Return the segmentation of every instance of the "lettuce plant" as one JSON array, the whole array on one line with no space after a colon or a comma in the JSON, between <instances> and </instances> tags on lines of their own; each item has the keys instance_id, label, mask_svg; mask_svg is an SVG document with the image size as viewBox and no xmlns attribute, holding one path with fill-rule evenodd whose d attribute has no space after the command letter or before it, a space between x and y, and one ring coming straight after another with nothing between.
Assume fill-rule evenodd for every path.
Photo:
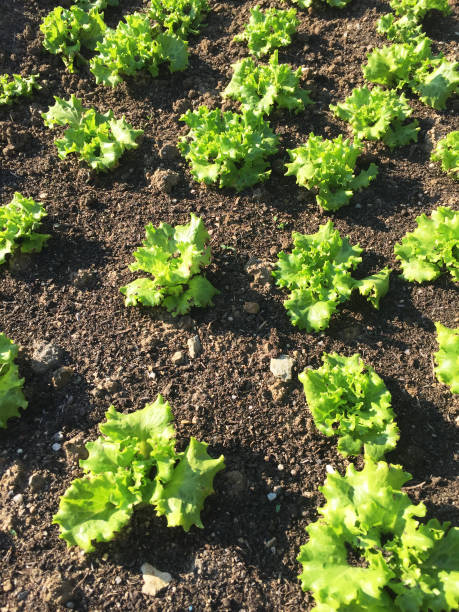
<instances>
[{"instance_id":1,"label":"lettuce plant","mask_svg":"<svg viewBox=\"0 0 459 612\"><path fill-rule=\"evenodd\" d=\"M459 606L459 561L457 553L459 546L459 529L433 519L422 525L416 518L426 516L425 504L413 505L407 494L400 489L412 477L399 466L367 459L364 468L358 472L353 464L349 465L345 477L334 471L328 474L325 485L319 488L327 501L318 511L321 517L306 528L310 539L301 549L298 559L303 569L300 578L303 590L310 590L317 604L317 610L325 611L344 610L381 612L448 611L457 610Z\"/></svg>"},{"instance_id":2,"label":"lettuce plant","mask_svg":"<svg viewBox=\"0 0 459 612\"><path fill-rule=\"evenodd\" d=\"M87 11L75 5L68 9L58 6L46 16L39 28L44 35L43 45L51 54L60 54L65 65L72 74L75 70L75 63L87 63L86 59L80 53L82 46L94 51L97 42L101 40L107 27L103 19L103 15L95 8L91 8Z\"/></svg>"},{"instance_id":3,"label":"lettuce plant","mask_svg":"<svg viewBox=\"0 0 459 612\"><path fill-rule=\"evenodd\" d=\"M269 115L274 106L297 112L301 111L312 102L309 96L309 91L301 89L299 85L301 74L301 67L294 72L289 65L278 63L278 51L276 50L271 56L268 64L257 65L250 56L233 65L233 77L222 95L240 101L244 110L251 110L256 113Z\"/></svg>"},{"instance_id":4,"label":"lettuce plant","mask_svg":"<svg viewBox=\"0 0 459 612\"><path fill-rule=\"evenodd\" d=\"M359 139L376 140L382 139L384 143L392 149L397 146L404 145L412 141L417 141L418 122L414 121L404 125L404 121L411 115L412 111L404 95L392 90L384 90L378 86L370 90L366 87L354 89L351 95L343 102L336 105L330 105L330 109L341 119L350 123L355 137Z\"/></svg>"},{"instance_id":5,"label":"lettuce plant","mask_svg":"<svg viewBox=\"0 0 459 612\"><path fill-rule=\"evenodd\" d=\"M118 165L119 159L126 150L138 148L137 138L142 134L144 130L134 130L130 124L126 122L124 118L117 120L111 110L103 115L91 108L84 108L80 100L73 95L67 101L55 96L56 103L46 113L42 113L45 125L48 127L69 125L62 138L55 141L61 160L71 153L76 152L80 160L84 161L92 168L97 171L106 171Z\"/></svg>"},{"instance_id":6,"label":"lettuce plant","mask_svg":"<svg viewBox=\"0 0 459 612\"><path fill-rule=\"evenodd\" d=\"M297 184L308 189L317 189L316 201L324 210L334 211L348 204L355 191L367 186L377 176L378 170L377 166L372 163L367 170L363 170L356 176L355 171L356 161L363 149L362 143L357 140L352 143L347 139L343 140L342 134L332 140L324 139L311 133L306 144L292 150L287 150L292 163L286 164L287 169L286 176L295 175Z\"/></svg>"},{"instance_id":7,"label":"lettuce plant","mask_svg":"<svg viewBox=\"0 0 459 612\"><path fill-rule=\"evenodd\" d=\"M4 263L7 256L18 250L24 253L40 252L51 235L36 233L41 221L47 214L42 204L36 202L31 198L27 198L16 191L10 203L4 206L0 207L0 264Z\"/></svg>"},{"instance_id":8,"label":"lettuce plant","mask_svg":"<svg viewBox=\"0 0 459 612\"><path fill-rule=\"evenodd\" d=\"M0 76L0 106L7 105L11 105L17 98L30 96L34 89L41 90L41 86L36 82L40 75L38 74L27 77L23 77L17 74L10 75L4 74Z\"/></svg>"},{"instance_id":9,"label":"lettuce plant","mask_svg":"<svg viewBox=\"0 0 459 612\"><path fill-rule=\"evenodd\" d=\"M449 172L454 179L459 180L459 130L455 130L447 134L447 136L437 142L436 146L432 152L430 158L433 161L441 162L442 171Z\"/></svg>"},{"instance_id":10,"label":"lettuce plant","mask_svg":"<svg viewBox=\"0 0 459 612\"><path fill-rule=\"evenodd\" d=\"M130 307L139 303L150 307L161 305L174 315L187 313L193 306L204 307L212 304L212 299L218 292L200 272L201 268L209 264L212 255L208 245L209 235L201 219L191 213L191 220L187 225L174 227L162 222L157 229L150 223L146 228L146 239L143 244L134 254L136 261L129 266L132 271L141 270L152 275L154 279L140 278L121 288L121 292L126 296L125 304Z\"/></svg>"},{"instance_id":11,"label":"lettuce plant","mask_svg":"<svg viewBox=\"0 0 459 612\"><path fill-rule=\"evenodd\" d=\"M422 66L424 60L431 58L431 40L423 37L407 43L399 43L388 45L375 49L368 55L367 62L363 69L364 78L369 81L392 88L394 87L399 88L412 83L415 72Z\"/></svg>"},{"instance_id":12,"label":"lettuce plant","mask_svg":"<svg viewBox=\"0 0 459 612\"><path fill-rule=\"evenodd\" d=\"M168 63L170 73L184 70L188 63L188 54L185 42L177 37L160 31L159 27L151 25L147 15L139 13L134 13L125 17L125 21L119 23L116 29L107 29L102 40L96 44L97 53L90 62L90 69L96 79L96 83L114 87L123 80L122 75L132 76L140 70L145 69L154 77L158 76L160 63Z\"/></svg>"},{"instance_id":13,"label":"lettuce plant","mask_svg":"<svg viewBox=\"0 0 459 612\"><path fill-rule=\"evenodd\" d=\"M391 12L382 16L377 23L377 30L380 34L384 34L388 39L397 43L409 43L416 39L420 40L425 37L422 27L414 16L410 14L404 15L397 19L395 17Z\"/></svg>"},{"instance_id":14,"label":"lettuce plant","mask_svg":"<svg viewBox=\"0 0 459 612\"><path fill-rule=\"evenodd\" d=\"M389 4L397 15L411 15L420 22L430 10L436 10L446 15L451 14L451 9L448 3L448 0L390 0Z\"/></svg>"},{"instance_id":15,"label":"lettuce plant","mask_svg":"<svg viewBox=\"0 0 459 612\"><path fill-rule=\"evenodd\" d=\"M210 8L207 0L151 0L149 12L149 17L160 25L165 31L182 39L187 40L189 34L199 34L203 22Z\"/></svg>"},{"instance_id":16,"label":"lettuce plant","mask_svg":"<svg viewBox=\"0 0 459 612\"><path fill-rule=\"evenodd\" d=\"M360 280L353 279L351 273L361 261L362 250L359 245L353 246L334 229L333 224L330 220L314 234L304 235L296 232L292 234L294 246L291 254L280 252L278 256L277 269L272 272L278 286L287 288L290 292L289 298L283 302L292 324L308 331L319 331L328 327L331 317L339 305L349 299L353 290L358 289L375 308L379 308L379 300L388 292L390 269L386 268L375 274Z\"/></svg>"},{"instance_id":17,"label":"lettuce plant","mask_svg":"<svg viewBox=\"0 0 459 612\"><path fill-rule=\"evenodd\" d=\"M436 321L435 325L437 333L437 341L440 349L433 355L437 364L435 368L435 373L439 381L449 386L453 394L459 394L459 328L449 328Z\"/></svg>"},{"instance_id":18,"label":"lettuce plant","mask_svg":"<svg viewBox=\"0 0 459 612\"><path fill-rule=\"evenodd\" d=\"M18 367L14 362L18 354L18 346L16 345L2 333L0 333L0 428L6 428L8 419L20 416L19 408L25 409L28 405L22 390L24 382L24 378L19 378Z\"/></svg>"},{"instance_id":19,"label":"lettuce plant","mask_svg":"<svg viewBox=\"0 0 459 612\"><path fill-rule=\"evenodd\" d=\"M192 175L197 181L209 184L216 184L220 187L232 187L240 191L268 178L271 172L266 158L276 153L278 141L268 122L258 115L249 110L240 114L230 111L222 112L219 108L211 111L205 106L201 106L197 111L189 110L179 118L186 123L190 129L187 135L182 138L178 145L183 156L190 162Z\"/></svg>"},{"instance_id":20,"label":"lettuce plant","mask_svg":"<svg viewBox=\"0 0 459 612\"><path fill-rule=\"evenodd\" d=\"M433 211L429 219L424 213L416 218L418 226L413 232L407 233L400 243L395 244L394 250L396 257L401 262L402 276L405 280L419 282L432 281L439 277L444 271L448 271L455 282L459 281L459 212L455 211L448 207L439 207Z\"/></svg>"},{"instance_id":21,"label":"lettuce plant","mask_svg":"<svg viewBox=\"0 0 459 612\"><path fill-rule=\"evenodd\" d=\"M173 416L169 404L159 395L156 401L135 412L123 415L111 406L106 414L106 422L99 426L102 435L93 442L87 442L88 458L79 462L86 475L75 480L60 499L59 510L52 522L60 526L60 535L70 546L77 545L86 552L94 550L94 542L106 542L112 540L117 532L127 524L135 508L140 504L148 504L154 506L157 516L165 516L169 527L180 526L187 532L192 525L203 528L200 514L207 496L213 493L213 480L215 475L224 468L224 456L213 460L207 453L207 444L191 438L188 446L182 453L175 450L175 431L172 424Z\"/></svg>"},{"instance_id":22,"label":"lettuce plant","mask_svg":"<svg viewBox=\"0 0 459 612\"><path fill-rule=\"evenodd\" d=\"M298 376L303 385L307 402L318 430L327 436L338 435L338 450L343 456L358 455L364 446L365 456L375 460L381 459L385 453L395 448L400 433L394 419L394 415L391 405L391 395L383 381L370 366L366 366L358 354L349 357L341 356L336 353L326 354L322 356L323 366L316 370L306 369Z\"/></svg>"},{"instance_id":23,"label":"lettuce plant","mask_svg":"<svg viewBox=\"0 0 459 612\"><path fill-rule=\"evenodd\" d=\"M250 9L251 15L249 22L242 33L235 36L233 41L240 42L247 41L249 50L255 57L259 58L282 46L288 46L291 42L291 37L296 31L299 21L296 16L296 9L283 10L271 8L264 11L260 10L258 6Z\"/></svg>"},{"instance_id":24,"label":"lettuce plant","mask_svg":"<svg viewBox=\"0 0 459 612\"><path fill-rule=\"evenodd\" d=\"M447 99L457 92L459 84L459 62L446 60L441 54L434 56L431 50L431 40L424 36L419 36L408 43L398 43L376 49L368 56L368 60L363 70L364 76L369 81L389 87L401 88L407 85L418 95L422 102L438 110L445 109Z\"/></svg>"}]
</instances>

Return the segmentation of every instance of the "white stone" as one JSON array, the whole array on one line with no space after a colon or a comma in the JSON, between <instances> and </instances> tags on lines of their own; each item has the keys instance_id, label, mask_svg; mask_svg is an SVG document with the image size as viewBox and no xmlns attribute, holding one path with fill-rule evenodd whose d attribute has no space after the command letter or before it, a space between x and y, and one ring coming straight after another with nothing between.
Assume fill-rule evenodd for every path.
<instances>
[{"instance_id":1,"label":"white stone","mask_svg":"<svg viewBox=\"0 0 459 612\"><path fill-rule=\"evenodd\" d=\"M199 337L196 335L189 339L188 339L187 343L189 355L192 359L196 358L201 352L202 350L202 346Z\"/></svg>"},{"instance_id":2,"label":"white stone","mask_svg":"<svg viewBox=\"0 0 459 612\"><path fill-rule=\"evenodd\" d=\"M282 355L278 358L271 358L270 365L270 370L273 375L278 378L285 382L290 381L292 377L292 368L294 364L294 360L287 355Z\"/></svg>"},{"instance_id":3,"label":"white stone","mask_svg":"<svg viewBox=\"0 0 459 612\"><path fill-rule=\"evenodd\" d=\"M274 501L277 497L277 494L273 492L267 494L267 498L270 502Z\"/></svg>"},{"instance_id":4,"label":"white stone","mask_svg":"<svg viewBox=\"0 0 459 612\"><path fill-rule=\"evenodd\" d=\"M161 572L148 563L144 563L141 567L141 571L143 575L144 583L141 591L145 594L155 596L160 591L167 586L172 579L172 576L167 572Z\"/></svg>"}]
</instances>

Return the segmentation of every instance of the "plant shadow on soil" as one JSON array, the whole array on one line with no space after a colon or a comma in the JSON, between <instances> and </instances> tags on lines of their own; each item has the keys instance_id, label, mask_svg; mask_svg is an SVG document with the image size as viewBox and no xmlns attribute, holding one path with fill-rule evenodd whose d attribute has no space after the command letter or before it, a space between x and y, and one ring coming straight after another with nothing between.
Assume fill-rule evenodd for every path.
<instances>
[{"instance_id":1,"label":"plant shadow on soil","mask_svg":"<svg viewBox=\"0 0 459 612\"><path fill-rule=\"evenodd\" d=\"M156 517L153 507L140 505L135 511L128 526L122 529L112 542L96 544L95 560L107 553L114 562L126 568L139 567L144 560L159 568L173 567L177 574L188 574L196 571L198 564L197 559L203 549L213 548L217 551L232 549L241 561L256 566L264 579L277 578L280 574L286 579L295 581L298 572L284 563L283 559L291 554L291 544L287 536L293 524L306 515L315 518L317 501L316 497L310 498L288 491L280 491L275 502L270 502L266 496L270 489L260 477L260 471L276 472L273 460L266 461L261 455L246 448L235 445L213 449L212 455L217 456L221 451L225 456L226 470L218 474L214 481L215 493L207 499L202 515L204 530L193 527L187 534L181 527L167 528L165 517ZM231 490L227 484L233 485L234 466L242 465L240 456L244 456L243 468L250 471L251 479L238 472L242 481ZM240 516L251 517L249 521L241 521ZM276 535L275 541L271 542L270 532Z\"/></svg>"}]
</instances>

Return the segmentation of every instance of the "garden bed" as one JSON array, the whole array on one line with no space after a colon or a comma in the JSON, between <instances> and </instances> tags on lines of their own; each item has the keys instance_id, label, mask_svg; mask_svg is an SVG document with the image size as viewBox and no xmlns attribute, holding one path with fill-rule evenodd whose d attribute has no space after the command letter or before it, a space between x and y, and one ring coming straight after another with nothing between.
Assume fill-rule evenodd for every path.
<instances>
[{"instance_id":1,"label":"garden bed","mask_svg":"<svg viewBox=\"0 0 459 612\"><path fill-rule=\"evenodd\" d=\"M433 143L457 126L458 100L449 100L446 111L435 111L412 97L410 103L421 127L418 142L391 151L380 142L367 143L362 168L375 161L380 175L338 212L328 216L317 207L314 195L299 187L281 170L287 149L303 144L310 132L332 138L348 129L328 109L364 83L361 68L369 51L385 42L375 31L375 20L390 8L383 1L353 0L343 11L320 5L309 11L297 11L301 23L291 45L279 49L279 60L305 69L304 84L315 103L296 115L276 110L270 124L281 140L271 179L241 193L205 187L192 179L186 162L163 148L187 131L178 118L189 108L222 106L220 94L230 80L231 64L246 55L246 45L231 41L248 20L252 2L213 2L203 34L190 38L190 63L186 72L129 78L114 90L96 85L87 68L69 75L59 58L42 49L39 22L58 2L43 0L11 0L0 23L0 73L39 73L45 81L36 96L0 110L0 204L8 203L16 190L43 203L49 213L42 228L53 236L44 250L0 270L0 329L23 348L18 361L30 407L0 434L0 546L3 563L0 603L4 610L54 610L69 580L75 610L309 610L313 599L300 588L296 558L306 538L305 527L316 518L328 464L343 472L348 462L336 452L336 440L323 437L314 427L297 374L307 367L319 367L322 352L357 353L380 374L389 389L402 438L388 458L414 475L406 490L414 501L426 503L429 515L458 524L455 434L459 404L448 388L436 381L432 354L437 350L434 321L457 328L458 289L446 274L431 284L407 283L400 278L392 249L405 233L414 229L416 216L442 205L457 209L457 184L429 159ZM66 546L51 523L61 496L80 470L67 442L94 439L109 404L129 412L153 400L161 392L173 407L180 449L191 435L208 442L211 456L225 455L226 469L215 478L216 494L208 498L202 517L205 530L170 528L151 511L139 510L131 523L111 544L97 545L97 553L85 556ZM311 335L292 326L283 307L284 294L264 276L280 250L290 250L292 230L310 234L331 217L341 233L364 249L361 277L387 266L393 267L390 290L377 311L358 296L339 309L325 333ZM207 277L220 291L213 306L175 319L160 309L126 308L119 288L135 278L128 267L149 223L187 223L191 212L200 215L211 234L212 260ZM145 134L139 148L124 155L118 168L107 174L93 175L72 156L60 161L53 143L57 133L44 127L40 113L53 104L53 94L67 99L73 93L101 112L111 109ZM39 342L51 342L62 349L59 364L73 370L67 385L32 370L31 357ZM459 29L457 17L431 14L423 23L437 50L453 57ZM172 575L173 581L154 598L142 594L141 565L146 562ZM288 353L295 361L293 381L280 386L270 372L270 358ZM146 3L124 0L105 12L109 26ZM158 168L179 173L179 183L166 194L150 178ZM193 359L187 355L187 340L198 334L203 351ZM38 473L43 477L41 487L32 487L30 477ZM178 350L184 353L183 363L173 364L172 357ZM246 302L258 303L259 313L248 313ZM262 7L283 5L264 1Z\"/></svg>"}]
</instances>

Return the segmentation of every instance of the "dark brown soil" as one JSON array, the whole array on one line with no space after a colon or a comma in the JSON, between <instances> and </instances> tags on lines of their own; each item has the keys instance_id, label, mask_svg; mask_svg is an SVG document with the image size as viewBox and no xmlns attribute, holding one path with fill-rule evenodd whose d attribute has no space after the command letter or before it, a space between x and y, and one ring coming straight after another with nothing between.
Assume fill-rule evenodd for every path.
<instances>
[{"instance_id":1,"label":"dark brown soil","mask_svg":"<svg viewBox=\"0 0 459 612\"><path fill-rule=\"evenodd\" d=\"M357 297L338 312L326 333L311 336L292 327L282 306L283 292L255 281L245 268L251 258L274 262L277 251L290 247L292 230L311 233L330 218L318 209L313 195L299 189L292 178L273 173L269 181L241 194L205 188L193 181L184 160L160 161L159 152L164 143L175 142L184 129L178 118L187 107L221 104L219 93L228 83L231 63L244 55L245 47L230 41L248 19L251 1L215 2L202 35L190 41L190 66L185 73L130 79L113 91L96 85L88 70L72 75L40 45L39 23L58 0L9 0L2 9L0 29L0 72L40 72L46 84L37 95L0 112L0 204L7 204L16 190L44 202L49 213L43 230L53 235L48 247L13 270L0 270L0 329L23 347L19 363L30 407L0 435L0 550L3 557L0 596L2 611L58 609L60 577L71 582L75 610L146 610L309 610L313 599L299 589L297 556L308 523L316 519L327 463L343 471L347 463L336 451L336 441L318 434L313 424L296 374L307 366L318 367L322 351L357 352L382 375L391 392L402 439L389 460L403 465L414 476L408 490L413 500L426 502L429 515L458 523L457 455L454 450L458 400L434 378L432 354L436 349L434 321L457 327L457 290L446 276L426 286L405 283L394 272L390 291L378 312ZM227 470L216 477L216 494L208 499L203 516L204 530L169 529L152 512L141 510L116 540L87 556L67 547L50 521L67 486L80 472L77 464L51 446L78 437L84 441L94 438L110 402L126 412L139 408L162 392L173 406L181 447L191 435L209 442L211 455L225 454ZM390 152L378 142L369 144L363 164L374 160L381 170L376 182L355 196L351 205L332 216L337 229L364 248L362 275L387 265L397 268L392 249L406 231L414 229L416 216L441 204L456 207L457 184L428 161L432 143L456 126L457 101L450 101L447 111L437 112L412 99L414 115L422 125L418 143ZM306 83L316 104L297 116L277 112L270 123L281 136L279 159L287 159L285 149L303 143L310 131L332 138L347 128L326 109L363 83L361 66L369 49L384 42L375 32L374 21L390 7L379 0L354 0L342 11L322 6L300 14L301 25L292 45L280 51L280 59L309 69ZM127 268L149 222L186 223L191 211L200 214L212 235L213 261L207 276L221 291L212 307L175 320L164 313L125 307L118 288L135 277ZM72 157L59 161L53 141L58 132L44 128L40 113L53 103L52 95L67 97L74 93L100 111L112 110L146 132L139 150L126 154L116 171L94 178ZM55 388L50 375L34 375L30 363L34 342L51 341L65 350L63 362L76 373L64 389ZM434 14L424 24L437 49L452 56L459 26L455 18ZM143 595L140 567L144 561L172 574L174 581L155 598ZM286 352L296 360L294 381L285 388L277 386L269 370L270 357ZM179 172L180 182L169 195L152 190L148 176L158 168ZM176 350L187 350L187 340L198 333L204 349L199 357L176 367L170 360ZM139 0L124 0L106 13L110 24L143 5ZM33 493L28 478L37 472L45 476L46 486ZM242 307L247 300L260 304L259 314L247 314ZM94 271L90 283L81 289L80 270ZM278 499L269 503L266 494L275 490Z\"/></svg>"}]
</instances>

